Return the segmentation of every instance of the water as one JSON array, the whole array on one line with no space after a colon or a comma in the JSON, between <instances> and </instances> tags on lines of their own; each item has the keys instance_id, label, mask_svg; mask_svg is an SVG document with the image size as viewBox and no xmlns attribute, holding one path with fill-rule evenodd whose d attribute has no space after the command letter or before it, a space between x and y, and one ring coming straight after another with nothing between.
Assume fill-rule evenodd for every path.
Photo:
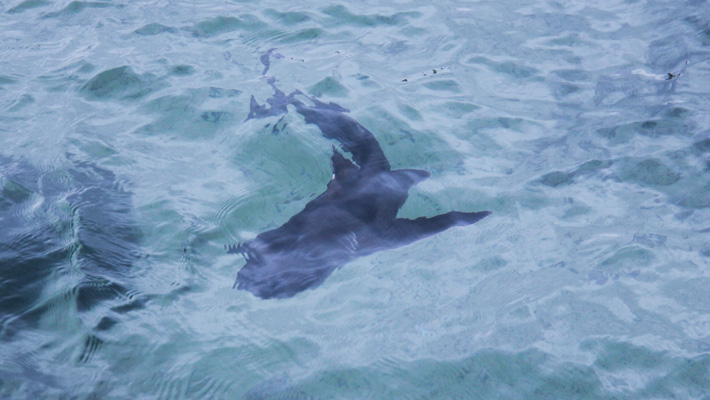
<instances>
[{"instance_id":1,"label":"water","mask_svg":"<svg viewBox=\"0 0 710 400\"><path fill-rule=\"evenodd\" d=\"M348 398L559 398L620 399L710 398L710 4L705 1L501 2L399 1L394 4L250 1L214 3L168 1L98 2L0 1L0 369L0 398L243 398L247 399ZM223 251L224 244L241 242L285 222L323 189L330 178L330 143L292 111L282 120L246 120L251 95L261 102L271 95L259 56L276 47L269 71L284 91L300 89L353 110L351 115L375 134L394 167L427 169L433 176L413 190L399 216L433 215L451 210L492 210L494 214L473 226L451 230L409 246L359 259L334 273L322 286L285 300L262 300L230 286L244 261Z\"/></svg>"}]
</instances>

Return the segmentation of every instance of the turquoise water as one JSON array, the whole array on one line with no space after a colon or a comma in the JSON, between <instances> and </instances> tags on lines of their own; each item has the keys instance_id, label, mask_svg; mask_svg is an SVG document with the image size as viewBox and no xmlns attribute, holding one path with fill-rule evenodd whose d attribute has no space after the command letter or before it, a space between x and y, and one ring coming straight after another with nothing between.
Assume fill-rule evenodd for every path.
<instances>
[{"instance_id":1,"label":"turquoise water","mask_svg":"<svg viewBox=\"0 0 710 400\"><path fill-rule=\"evenodd\" d=\"M178 1L95 2L0 1L0 398L445 399L709 399L710 391L710 4L706 1L496 2L414 1L342 3L253 1L209 3ZM452 229L408 246L358 259L332 274L321 286L285 300L262 300L231 286L243 261L222 248L281 225L324 189L331 176L331 143L298 115L245 122L252 94L261 103L273 93L262 76L261 54L276 47L268 73L284 91L302 90L352 110L351 115L375 134L393 167L427 169L433 176L414 188L399 216L435 215L444 212L490 210L495 214L472 226Z\"/></svg>"}]
</instances>

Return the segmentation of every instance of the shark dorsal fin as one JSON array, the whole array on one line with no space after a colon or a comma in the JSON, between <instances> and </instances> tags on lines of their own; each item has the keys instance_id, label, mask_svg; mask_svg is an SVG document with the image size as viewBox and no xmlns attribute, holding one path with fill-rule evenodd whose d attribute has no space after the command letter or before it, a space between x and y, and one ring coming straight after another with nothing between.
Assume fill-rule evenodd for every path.
<instances>
[{"instance_id":1,"label":"shark dorsal fin","mask_svg":"<svg viewBox=\"0 0 710 400\"><path fill-rule=\"evenodd\" d=\"M332 167L333 169L334 179L339 180L347 179L353 176L359 172L360 168L355 163L350 160L346 158L333 146L333 155L331 159Z\"/></svg>"}]
</instances>

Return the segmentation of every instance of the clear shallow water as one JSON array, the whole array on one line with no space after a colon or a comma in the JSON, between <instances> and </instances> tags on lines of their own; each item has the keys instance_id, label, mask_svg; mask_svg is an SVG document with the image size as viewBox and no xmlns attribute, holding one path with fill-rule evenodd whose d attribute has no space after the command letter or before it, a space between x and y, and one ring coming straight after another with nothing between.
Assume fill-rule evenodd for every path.
<instances>
[{"instance_id":1,"label":"clear shallow water","mask_svg":"<svg viewBox=\"0 0 710 400\"><path fill-rule=\"evenodd\" d=\"M0 341L0 397L13 398L471 398L708 398L710 394L710 165L710 8L706 2L461 2L370 4L247 2L208 4L185 2L54 2L49 1L0 2ZM252 93L261 102L271 94L258 57L273 46L280 55L268 71L285 91L304 90L351 109L354 117L375 134L394 167L428 169L433 176L413 190L400 216L432 215L451 210L492 210L495 214L468 228L456 228L410 246L360 259L333 274L322 286L287 300L264 301L230 287L242 260L225 254L223 244L242 241L284 223L330 180L330 143L292 111L272 134L277 119L245 121ZM682 75L665 81L668 72Z\"/></svg>"}]
</instances>

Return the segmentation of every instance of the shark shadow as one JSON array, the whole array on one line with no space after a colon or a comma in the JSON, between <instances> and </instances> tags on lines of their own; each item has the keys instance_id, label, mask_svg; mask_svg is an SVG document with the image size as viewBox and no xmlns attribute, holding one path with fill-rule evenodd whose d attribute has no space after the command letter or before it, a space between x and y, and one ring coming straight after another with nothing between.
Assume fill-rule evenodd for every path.
<instances>
[{"instance_id":1,"label":"shark shadow","mask_svg":"<svg viewBox=\"0 0 710 400\"><path fill-rule=\"evenodd\" d=\"M262 299L291 297L305 290L317 287L336 269L357 258L384 250L397 248L457 226L470 225L489 215L490 211L474 212L453 211L432 217L410 219L398 218L397 213L407 199L409 188L431 176L428 171L413 169L392 169L378 142L372 133L347 114L348 110L334 103L325 103L311 97L312 106L303 102L296 97L304 94L299 91L286 95L276 87L274 78L268 78L275 94L267 101L270 107L259 105L252 95L248 119L278 116L287 112L290 104L304 117L306 123L316 125L324 137L338 141L343 150L352 154L352 160L347 159L333 146L332 164L333 176L326 190L280 227L260 234L255 238L238 245L226 246L228 253L243 255L247 262L238 272L234 286L252 293Z\"/></svg>"},{"instance_id":2,"label":"shark shadow","mask_svg":"<svg viewBox=\"0 0 710 400\"><path fill-rule=\"evenodd\" d=\"M35 327L44 313L55 308L55 301L62 296L74 298L78 314L90 311L101 305L115 306L94 328L99 331L108 328L115 323L114 316L130 309L142 307L143 298L137 298L137 292L128 288L132 266L139 258L140 232L133 216L132 195L121 187L120 182L112 172L89 162L75 160L70 156L70 166L66 169L39 168L28 162L0 155L0 341L26 329ZM65 295L44 293L47 285L66 275L76 276L76 281Z\"/></svg>"}]
</instances>

